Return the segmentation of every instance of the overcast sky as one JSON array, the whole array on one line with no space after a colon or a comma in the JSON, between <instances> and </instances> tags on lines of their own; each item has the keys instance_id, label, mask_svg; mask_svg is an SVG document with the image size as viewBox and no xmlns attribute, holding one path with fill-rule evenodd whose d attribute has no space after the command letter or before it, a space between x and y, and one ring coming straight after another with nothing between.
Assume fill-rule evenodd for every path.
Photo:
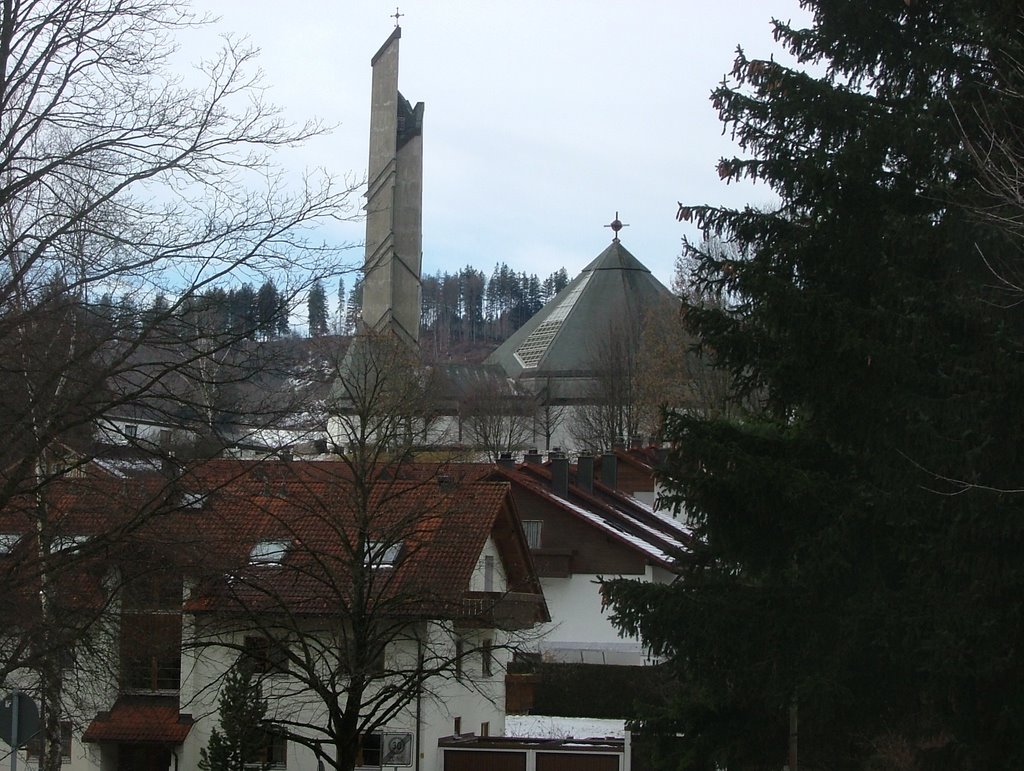
<instances>
[{"instance_id":1,"label":"overcast sky","mask_svg":"<svg viewBox=\"0 0 1024 771\"><path fill-rule=\"evenodd\" d=\"M736 45L741 44L750 56L781 55L771 36L771 18L806 20L796 0L635 1L587 0L519 0L501 3L479 0L410 0L400 5L402 31L399 88L411 102L425 101L423 253L425 273L471 265L490 273L497 261L543 277L563 265L572 277L609 244L615 211L628 226L620 236L624 245L667 284L684 235L695 236L692 227L675 222L677 202L743 204L769 201L765 188L721 184L715 170L717 158L734 150L708 100L709 92L730 69ZM287 160L290 165L322 166L339 175L364 176L368 153L370 60L394 28L395 4L369 0L196 0L195 8L221 17L214 29L246 37L258 48L270 98L294 121L316 116L336 128ZM328 240L362 242L363 225L359 223L324 231ZM352 252L352 263L361 261L361 250Z\"/></svg>"}]
</instances>

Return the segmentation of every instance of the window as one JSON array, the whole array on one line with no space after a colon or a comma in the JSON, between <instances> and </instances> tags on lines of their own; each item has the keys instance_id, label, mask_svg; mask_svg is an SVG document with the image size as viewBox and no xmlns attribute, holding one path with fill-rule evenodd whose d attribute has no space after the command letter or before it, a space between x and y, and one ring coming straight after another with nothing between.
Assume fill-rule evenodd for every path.
<instances>
[{"instance_id":1,"label":"window","mask_svg":"<svg viewBox=\"0 0 1024 771\"><path fill-rule=\"evenodd\" d=\"M484 592L494 592L494 580L495 558L491 555L484 556Z\"/></svg>"},{"instance_id":2,"label":"window","mask_svg":"<svg viewBox=\"0 0 1024 771\"><path fill-rule=\"evenodd\" d=\"M252 664L255 672L263 674L285 674L289 672L288 650L285 644L279 640L263 636L246 636L244 640L244 654Z\"/></svg>"},{"instance_id":3,"label":"window","mask_svg":"<svg viewBox=\"0 0 1024 771\"><path fill-rule=\"evenodd\" d=\"M71 763L71 756L72 729L70 721L61 721L60 726L60 747L62 763ZM42 752L42 733L40 730L25 746L28 761L40 761Z\"/></svg>"},{"instance_id":4,"label":"window","mask_svg":"<svg viewBox=\"0 0 1024 771\"><path fill-rule=\"evenodd\" d=\"M396 564L403 545L402 542L394 543L379 541L370 541L367 545L367 552L365 564L370 567L379 568L388 568L392 567Z\"/></svg>"},{"instance_id":5,"label":"window","mask_svg":"<svg viewBox=\"0 0 1024 771\"><path fill-rule=\"evenodd\" d=\"M381 767L381 734L369 734L362 737L359 750L356 761L356 766Z\"/></svg>"},{"instance_id":6,"label":"window","mask_svg":"<svg viewBox=\"0 0 1024 771\"><path fill-rule=\"evenodd\" d=\"M136 438L138 435L138 424L125 424L124 429L124 435L129 438Z\"/></svg>"},{"instance_id":7,"label":"window","mask_svg":"<svg viewBox=\"0 0 1024 771\"><path fill-rule=\"evenodd\" d=\"M465 652L465 642L460 638L455 639L455 659L454 663L455 671L455 676L457 680L461 681L463 676L463 659Z\"/></svg>"},{"instance_id":8,"label":"window","mask_svg":"<svg viewBox=\"0 0 1024 771\"><path fill-rule=\"evenodd\" d=\"M355 765L360 768L378 768L409 767L413 765L412 750L412 733L376 733L363 736L358 751Z\"/></svg>"},{"instance_id":9,"label":"window","mask_svg":"<svg viewBox=\"0 0 1024 771\"><path fill-rule=\"evenodd\" d=\"M523 529L529 548L534 549L541 548L541 540L542 520L524 520L522 523Z\"/></svg>"},{"instance_id":10,"label":"window","mask_svg":"<svg viewBox=\"0 0 1024 771\"><path fill-rule=\"evenodd\" d=\"M375 650L370 651L371 656L369 661L367 674L379 676L385 674L387 670L387 657L386 644L382 644L377 645Z\"/></svg>"},{"instance_id":11,"label":"window","mask_svg":"<svg viewBox=\"0 0 1024 771\"><path fill-rule=\"evenodd\" d=\"M121 615L121 641L122 685L126 690L160 691L178 691L181 669L180 656L182 624L180 614L158 613L125 613Z\"/></svg>"},{"instance_id":12,"label":"window","mask_svg":"<svg viewBox=\"0 0 1024 771\"><path fill-rule=\"evenodd\" d=\"M262 743L252 762L245 763L245 768L260 771L264 769L283 769L287 767L287 739L281 734L271 731L264 731Z\"/></svg>"},{"instance_id":13,"label":"window","mask_svg":"<svg viewBox=\"0 0 1024 771\"><path fill-rule=\"evenodd\" d=\"M491 676L493 673L493 653L491 640L484 640L482 645L481 654L481 671L483 676Z\"/></svg>"},{"instance_id":14,"label":"window","mask_svg":"<svg viewBox=\"0 0 1024 771\"><path fill-rule=\"evenodd\" d=\"M290 545L290 541L286 540L265 540L259 542L254 545L250 553L249 561L250 565L273 565L277 566L281 565Z\"/></svg>"}]
</instances>

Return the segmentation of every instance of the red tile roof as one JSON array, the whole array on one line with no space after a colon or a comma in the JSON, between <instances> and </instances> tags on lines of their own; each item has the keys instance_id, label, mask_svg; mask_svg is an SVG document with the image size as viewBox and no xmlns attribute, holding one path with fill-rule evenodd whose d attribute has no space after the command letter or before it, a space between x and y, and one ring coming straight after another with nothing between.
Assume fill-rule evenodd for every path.
<instances>
[{"instance_id":1,"label":"red tile roof","mask_svg":"<svg viewBox=\"0 0 1024 771\"><path fill-rule=\"evenodd\" d=\"M147 744L178 745L183 743L191 729L193 720L190 715L181 715L178 710L177 697L121 696L108 713L99 713L84 733L82 739L86 742L111 742L131 744Z\"/></svg>"},{"instance_id":2,"label":"red tile roof","mask_svg":"<svg viewBox=\"0 0 1024 771\"><path fill-rule=\"evenodd\" d=\"M686 525L662 513L656 513L630 496L594 480L590 492L570 482L565 499L552 491L550 464L519 463L512 467L499 464L479 463L453 464L448 471L452 478L465 481L486 479L507 481L512 485L516 496L524 493L541 498L590 526L599 528L607 535L666 569L673 570L679 569L674 557L679 552L692 546L693 536ZM415 464L403 468L403 473L415 475L417 469Z\"/></svg>"},{"instance_id":3,"label":"red tile roof","mask_svg":"<svg viewBox=\"0 0 1024 771\"><path fill-rule=\"evenodd\" d=\"M123 575L167 569L194 579L195 587L185 609L191 612L225 611L244 606L249 610L285 610L290 613L327 614L345 612L357 573L368 582L361 603L377 612L451 618L472 611L465 601L473 572L489 535L494 538L509 576L509 591L541 595L517 521L508 483L476 480L446 485L436 473L426 479L393 479L394 474L378 473L378 480L359 485L341 462L217 461L200 464L171 479L153 474L129 480L68 480L49 489L51 515L64 534L98 535L84 546L66 575L80 577L86 569L124 561ZM396 565L365 571L359 553L361 541L402 544ZM33 512L30 505L0 512L0 533L26 532L25 542L32 541ZM290 545L280 565L250 564L250 554L258 541L283 540ZM23 559L7 560L31 571L33 548L26 542ZM101 569L88 585L100 589Z\"/></svg>"}]
</instances>

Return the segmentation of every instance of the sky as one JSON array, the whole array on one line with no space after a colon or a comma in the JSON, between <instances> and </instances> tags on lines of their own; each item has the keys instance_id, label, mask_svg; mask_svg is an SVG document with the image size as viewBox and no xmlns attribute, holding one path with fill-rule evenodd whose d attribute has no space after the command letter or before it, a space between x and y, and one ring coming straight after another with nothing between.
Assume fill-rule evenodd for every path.
<instances>
[{"instance_id":1,"label":"sky","mask_svg":"<svg viewBox=\"0 0 1024 771\"><path fill-rule=\"evenodd\" d=\"M668 285L683 236L700 239L692 225L675 222L677 204L766 204L772 195L765 187L721 183L716 172L717 159L737 152L710 105L709 93L730 69L737 44L750 56L786 58L772 38L771 18L806 22L797 0L718 0L713 3L684 0L523 0L501 3L490 0L409 0L402 4L399 89L412 103L424 101L423 271L455 271L469 264L489 274L497 262L542 278L563 266L572 277L608 245L615 213L627 226L619 235L624 246ZM218 17L210 27L182 42L186 55L216 46L215 33L242 37L258 48L268 97L294 122L316 117L333 127L331 133L281 157L287 168L320 167L340 177L364 178L368 152L371 58L394 29L396 5L375 0L193 0L195 10ZM363 223L358 221L324 228L322 237L331 242L362 243ZM361 263L362 249L347 251L353 267Z\"/></svg>"}]
</instances>

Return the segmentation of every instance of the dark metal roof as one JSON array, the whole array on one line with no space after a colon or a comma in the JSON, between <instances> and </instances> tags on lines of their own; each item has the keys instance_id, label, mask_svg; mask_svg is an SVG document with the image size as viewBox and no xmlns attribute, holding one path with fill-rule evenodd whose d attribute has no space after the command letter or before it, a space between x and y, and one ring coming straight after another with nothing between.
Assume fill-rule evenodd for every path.
<instances>
[{"instance_id":1,"label":"dark metal roof","mask_svg":"<svg viewBox=\"0 0 1024 771\"><path fill-rule=\"evenodd\" d=\"M487 363L499 365L512 378L585 377L592 372L601 341L619 327L639 328L646 312L673 295L654 275L616 239L569 284L488 358Z\"/></svg>"}]
</instances>

